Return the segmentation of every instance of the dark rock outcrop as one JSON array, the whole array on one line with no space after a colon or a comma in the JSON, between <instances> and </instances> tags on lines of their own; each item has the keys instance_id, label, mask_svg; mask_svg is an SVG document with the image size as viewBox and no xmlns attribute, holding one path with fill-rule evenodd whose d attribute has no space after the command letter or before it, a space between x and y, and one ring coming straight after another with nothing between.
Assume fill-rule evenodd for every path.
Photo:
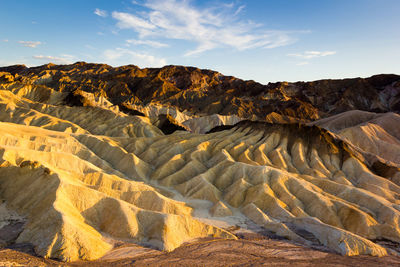
<instances>
[{"instance_id":1,"label":"dark rock outcrop","mask_svg":"<svg viewBox=\"0 0 400 267\"><path fill-rule=\"evenodd\" d=\"M141 104L156 103L171 106L197 114L208 114L237 115L244 118L254 115L261 120L273 112L281 115L293 117L303 121L310 121L347 111L355 109L376 112L400 112L400 75L376 75L369 78L360 78L337 80L322 80L310 82L301 82L291 83L285 82L271 83L265 85L252 81L244 81L230 76L226 76L214 71L182 66L166 66L162 68L149 68L141 69L133 65L122 66L114 68L104 64L91 64L83 62L78 62L70 65L58 65L50 64L30 68L20 65L0 68L0 72L8 72L17 77L19 82L30 84L39 78L47 77L41 84L59 91L73 93L78 90L89 92L97 96L104 96L115 105L122 106L129 108L130 104Z\"/></svg>"}]
</instances>

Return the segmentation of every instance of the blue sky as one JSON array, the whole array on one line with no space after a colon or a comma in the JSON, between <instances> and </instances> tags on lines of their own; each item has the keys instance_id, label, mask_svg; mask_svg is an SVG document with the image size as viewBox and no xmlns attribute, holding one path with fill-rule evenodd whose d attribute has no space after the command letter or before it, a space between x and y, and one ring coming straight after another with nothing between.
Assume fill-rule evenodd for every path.
<instances>
[{"instance_id":1,"label":"blue sky","mask_svg":"<svg viewBox=\"0 0 400 267\"><path fill-rule=\"evenodd\" d=\"M65 64L80 61L106 63L115 66L133 64L143 67L158 67L171 64L192 66L216 70L224 74L265 83L279 81L305 81L329 78L364 77L380 73L400 73L400 0L221 0L217 1L183 0L112 0L34 0L0 0L1 7L0 12L0 65L24 64L34 66L48 63Z\"/></svg>"}]
</instances>

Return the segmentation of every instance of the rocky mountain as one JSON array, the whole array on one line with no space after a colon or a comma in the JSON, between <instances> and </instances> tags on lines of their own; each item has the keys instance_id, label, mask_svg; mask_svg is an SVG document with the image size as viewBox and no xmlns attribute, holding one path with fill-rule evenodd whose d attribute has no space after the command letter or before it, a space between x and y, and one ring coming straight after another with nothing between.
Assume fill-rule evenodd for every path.
<instances>
[{"instance_id":1,"label":"rocky mountain","mask_svg":"<svg viewBox=\"0 0 400 267\"><path fill-rule=\"evenodd\" d=\"M323 80L312 82L299 82L295 83L281 82L263 85L253 81L245 81L210 70L203 70L192 67L174 66L141 69L133 65L124 66L115 68L104 64L90 64L81 62L70 65L57 65L51 64L30 68L20 65L0 68L0 72L10 72L9 82L44 86L69 95L65 100L70 105L85 104L85 94L89 93L96 97L103 97L111 103L126 112L131 111L134 115L137 107L155 109L161 107L174 108L181 112L185 111L193 115L236 115L241 118L255 118L268 121L269 117L279 117L279 121L310 121L351 110L360 110L374 112L400 112L400 75L377 75L365 79L361 78L338 80Z\"/></svg>"},{"instance_id":2,"label":"rocky mountain","mask_svg":"<svg viewBox=\"0 0 400 267\"><path fill-rule=\"evenodd\" d=\"M199 238L221 239L236 242L245 233L269 233L307 247L317 248L344 255L400 256L400 164L399 160L400 132L399 106L400 75L380 75L365 79L328 80L312 82L261 84L224 76L216 72L187 67L169 66L159 69L140 69L132 65L115 68L106 65L79 63L69 65L46 65L38 67L13 66L0 68L0 240L5 247L28 246L39 256L66 261L93 260L105 257L121 244L134 244L160 250L171 251Z\"/></svg>"}]
</instances>

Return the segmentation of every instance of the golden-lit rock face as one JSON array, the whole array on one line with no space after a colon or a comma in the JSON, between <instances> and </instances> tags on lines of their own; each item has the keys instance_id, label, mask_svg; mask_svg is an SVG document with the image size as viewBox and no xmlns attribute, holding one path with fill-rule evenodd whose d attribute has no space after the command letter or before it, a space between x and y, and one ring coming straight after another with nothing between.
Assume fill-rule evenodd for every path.
<instances>
[{"instance_id":1,"label":"golden-lit rock face","mask_svg":"<svg viewBox=\"0 0 400 267\"><path fill-rule=\"evenodd\" d=\"M236 238L233 234L220 227L218 222L231 219L245 218L278 235L308 245L315 239L333 251L345 255L367 254L381 257L391 251L376 242L382 239L400 243L400 171L396 167L398 155L392 155L386 143L396 144L400 127L398 115L375 116L373 126L370 118L337 117L314 122L324 128L299 124L275 124L264 122L242 121L235 125L216 128L209 132L208 122L217 120L216 125L243 120L240 113L230 114L241 119L207 118L175 110L174 120L193 132L179 130L166 136L157 126L154 117L136 116L121 112L121 106L113 104L108 94L113 92L111 70L107 65L97 66L96 75L107 77L107 96L83 90L82 85L91 83L87 77L77 81L77 75L61 75L59 70L81 73L83 67L78 64L74 69L70 66L47 66L45 72L33 69L30 77L0 73L0 197L7 205L0 207L1 214L23 218L25 224L15 243L32 243L38 255L69 261L81 259L90 260L99 258L112 248L115 241L132 242L170 251L186 242L199 237ZM129 70L139 77L146 77L155 70L126 67L118 71ZM179 84L179 76L166 76L162 70L157 77ZM390 163L381 160L378 167L366 156L374 154ZM80 89L72 97L67 89L77 83ZM285 115L275 113L266 121L281 120ZM138 110L148 115L159 110ZM199 74L199 85L208 82ZM13 221L2 219L0 227ZM115 94L124 97L119 87ZM357 137L368 138L372 142L362 141ZM101 80L96 80L96 85L101 86ZM88 73L94 72L86 66Z\"/></svg>"},{"instance_id":2,"label":"golden-lit rock face","mask_svg":"<svg viewBox=\"0 0 400 267\"><path fill-rule=\"evenodd\" d=\"M81 62L69 65L57 65L51 64L30 68L21 65L0 68L0 71L11 73L11 76L3 76L2 81L12 83L16 86L21 83L44 86L69 95L66 102L70 104L89 105L96 98L100 103L104 97L113 104L127 111L133 112L132 105L153 109L153 105L162 106L168 109L188 112L201 115L235 115L241 118L264 120L271 122L292 122L294 118L300 121L310 121L347 111L355 109L376 112L400 112L400 76L394 75L378 75L364 79L360 78L339 80L323 80L312 82L300 82L294 83L280 82L263 85L253 81L245 81L213 71L181 66L166 66L162 68L151 68L141 69L133 65L124 66L116 68L103 64L89 64ZM91 101L81 97L87 93L95 94Z\"/></svg>"}]
</instances>

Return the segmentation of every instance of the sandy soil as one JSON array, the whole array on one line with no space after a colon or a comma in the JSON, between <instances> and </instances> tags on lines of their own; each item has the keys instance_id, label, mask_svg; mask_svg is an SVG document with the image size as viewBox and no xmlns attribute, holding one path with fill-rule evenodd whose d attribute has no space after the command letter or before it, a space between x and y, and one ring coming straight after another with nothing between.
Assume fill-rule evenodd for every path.
<instances>
[{"instance_id":1,"label":"sandy soil","mask_svg":"<svg viewBox=\"0 0 400 267\"><path fill-rule=\"evenodd\" d=\"M0 250L0 266L74 266L78 267L89 266L206 266L287 266L291 265L296 266L357 266L400 266L400 257L392 256L381 257L363 256L348 257L329 252L320 247L312 248L308 248L298 245L286 240L281 240L273 239L257 234L241 234L239 240L207 239L203 239L189 244L186 244L168 253L152 249L130 244L123 244L116 248L99 260L91 262L82 262L64 263L37 257L16 250L6 249Z\"/></svg>"}]
</instances>

